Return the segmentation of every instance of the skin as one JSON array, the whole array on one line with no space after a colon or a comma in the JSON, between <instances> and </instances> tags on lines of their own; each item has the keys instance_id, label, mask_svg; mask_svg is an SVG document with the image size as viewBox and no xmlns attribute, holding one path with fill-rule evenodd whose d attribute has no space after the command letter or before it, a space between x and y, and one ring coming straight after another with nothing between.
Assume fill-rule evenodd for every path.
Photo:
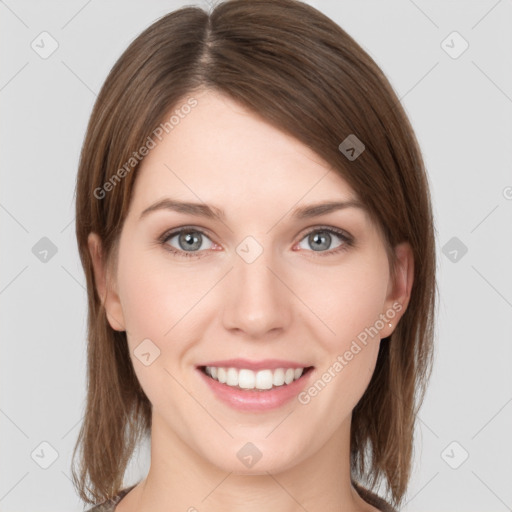
<instances>
[{"instance_id":1,"label":"skin","mask_svg":"<svg viewBox=\"0 0 512 512\"><path fill-rule=\"evenodd\" d=\"M115 512L150 511L251 512L270 511L377 511L359 497L350 482L349 458L351 413L369 383L375 367L380 339L390 334L407 306L412 285L413 259L407 242L394 248L399 270L392 281L383 236L362 208L346 208L304 220L293 219L292 212L297 207L324 201L358 199L355 193L341 177L304 144L274 128L236 102L217 92L204 90L194 95L199 104L149 153L140 166L130 208L122 230L116 270L111 272L101 256L101 241L94 232L88 237L98 287L112 329L126 331L131 357L138 378L153 407L151 466L147 477L120 501ZM403 308L381 330L307 405L294 400L275 410L266 412L240 412L217 400L198 374L195 366L210 360L243 357L250 359L281 358L315 366L312 384L350 347L353 339L399 302ZM225 222L168 210L157 210L139 219L142 211L164 197L213 205L226 211ZM187 251L177 235L162 244L157 239L168 230L186 225L205 231L199 251L188 250L192 257L172 255L165 245ZM334 234L318 252L308 233L328 226L341 229L352 235L355 244L336 254L332 252L345 242ZM161 354L147 367L132 352L147 337L159 348ZM235 250L246 236L255 238L264 252L249 264ZM236 456L239 449L248 442L255 444L263 456L251 469L244 466Z\"/></svg>"}]
</instances>

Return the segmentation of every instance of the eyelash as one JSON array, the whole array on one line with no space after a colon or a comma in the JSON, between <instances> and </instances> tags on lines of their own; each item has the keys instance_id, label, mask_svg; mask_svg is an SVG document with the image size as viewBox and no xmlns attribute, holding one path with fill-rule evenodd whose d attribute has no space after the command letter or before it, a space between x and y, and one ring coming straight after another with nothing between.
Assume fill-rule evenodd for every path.
<instances>
[{"instance_id":1,"label":"eyelash","mask_svg":"<svg viewBox=\"0 0 512 512\"><path fill-rule=\"evenodd\" d=\"M354 239L344 231L333 227L316 227L303 235L299 242L311 234L317 232L333 234L339 237L343 243L337 248L326 251L308 251L315 253L315 257L318 256L322 257L337 254L346 250L349 248L354 246ZM209 238L208 234L202 230L191 226L186 226L175 230L168 231L159 237L158 242L167 250L173 254L180 257L194 257L199 258L204 256L198 253L203 253L206 251L181 251L167 244L168 240L185 231L196 232Z\"/></svg>"}]
</instances>

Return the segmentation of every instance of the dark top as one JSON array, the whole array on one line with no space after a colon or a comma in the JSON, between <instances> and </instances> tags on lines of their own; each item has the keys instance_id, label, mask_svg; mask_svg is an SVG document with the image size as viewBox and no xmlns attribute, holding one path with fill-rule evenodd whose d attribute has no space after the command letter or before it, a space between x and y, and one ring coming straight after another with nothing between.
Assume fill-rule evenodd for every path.
<instances>
[{"instance_id":1,"label":"dark top","mask_svg":"<svg viewBox=\"0 0 512 512\"><path fill-rule=\"evenodd\" d=\"M353 482L354 486L360 496L368 503L373 506L378 508L382 512L397 512L395 508L394 508L383 499L377 495L362 487ZM122 490L112 498L101 503L86 511L87 512L114 512L115 507L126 494L136 486L136 484Z\"/></svg>"},{"instance_id":2,"label":"dark top","mask_svg":"<svg viewBox=\"0 0 512 512\"><path fill-rule=\"evenodd\" d=\"M131 490L137 485L135 484L131 486L122 490L116 495L112 498L105 501L87 510L86 512L114 512L115 507L122 498Z\"/></svg>"}]
</instances>

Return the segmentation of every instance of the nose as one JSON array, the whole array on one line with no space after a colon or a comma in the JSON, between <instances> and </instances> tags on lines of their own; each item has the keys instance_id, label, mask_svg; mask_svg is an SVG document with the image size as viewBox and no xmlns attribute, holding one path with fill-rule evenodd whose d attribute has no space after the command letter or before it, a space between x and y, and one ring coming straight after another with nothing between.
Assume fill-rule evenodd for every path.
<instances>
[{"instance_id":1,"label":"nose","mask_svg":"<svg viewBox=\"0 0 512 512\"><path fill-rule=\"evenodd\" d=\"M248 339L260 339L264 338L272 333L273 336L287 329L292 317L291 313L293 294L285 284L287 280L284 273L272 258L270 250L264 250L256 260L249 263L236 254L234 267L227 277L226 282L226 287L223 291L224 297L223 322L226 329L233 331L239 331L245 334Z\"/></svg>"}]
</instances>

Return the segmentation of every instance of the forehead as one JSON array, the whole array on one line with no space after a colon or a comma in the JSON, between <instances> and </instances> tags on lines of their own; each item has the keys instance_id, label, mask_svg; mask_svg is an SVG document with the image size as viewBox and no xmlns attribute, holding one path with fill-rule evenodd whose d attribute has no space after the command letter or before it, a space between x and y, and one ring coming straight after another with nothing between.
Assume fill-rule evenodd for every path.
<instances>
[{"instance_id":1,"label":"forehead","mask_svg":"<svg viewBox=\"0 0 512 512\"><path fill-rule=\"evenodd\" d=\"M147 155L139 168L133 198L134 208L140 210L150 202L166 195L195 201L199 200L218 205L229 203L242 209L248 200L259 205L290 207L303 199L309 202L329 199L348 200L357 198L355 193L344 179L312 150L301 142L277 129L258 116L230 98L217 92L204 91L194 95L197 104L170 132L162 134L162 140L155 139L156 145Z\"/></svg>"}]
</instances>

